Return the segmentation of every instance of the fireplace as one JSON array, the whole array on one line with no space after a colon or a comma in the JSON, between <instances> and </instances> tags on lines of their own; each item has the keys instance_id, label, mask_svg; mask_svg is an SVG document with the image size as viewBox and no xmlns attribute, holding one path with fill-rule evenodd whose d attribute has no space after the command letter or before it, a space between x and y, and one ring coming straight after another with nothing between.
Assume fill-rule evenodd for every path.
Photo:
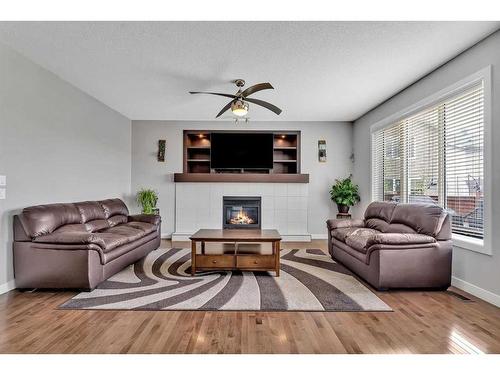
<instances>
[{"instance_id":1,"label":"fireplace","mask_svg":"<svg viewBox=\"0 0 500 375\"><path fill-rule=\"evenodd\" d=\"M261 228L261 197L243 197L225 196L223 199L223 229L257 229Z\"/></svg>"}]
</instances>

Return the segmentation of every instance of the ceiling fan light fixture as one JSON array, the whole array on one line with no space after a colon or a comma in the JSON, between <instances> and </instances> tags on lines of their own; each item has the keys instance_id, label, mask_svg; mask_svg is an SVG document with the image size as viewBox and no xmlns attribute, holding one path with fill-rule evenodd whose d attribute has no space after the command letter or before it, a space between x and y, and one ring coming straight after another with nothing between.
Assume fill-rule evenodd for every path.
<instances>
[{"instance_id":1,"label":"ceiling fan light fixture","mask_svg":"<svg viewBox=\"0 0 500 375\"><path fill-rule=\"evenodd\" d=\"M247 102L246 102L242 100L238 99L234 101L233 101L231 105L231 110L233 114L239 117L243 117L243 116L247 115L249 106Z\"/></svg>"}]
</instances>

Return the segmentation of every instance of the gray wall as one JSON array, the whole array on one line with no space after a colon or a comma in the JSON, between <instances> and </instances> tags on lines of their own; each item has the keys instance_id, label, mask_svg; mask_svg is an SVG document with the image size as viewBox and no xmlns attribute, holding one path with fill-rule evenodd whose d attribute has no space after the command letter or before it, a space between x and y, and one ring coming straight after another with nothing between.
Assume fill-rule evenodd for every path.
<instances>
[{"instance_id":1,"label":"gray wall","mask_svg":"<svg viewBox=\"0 0 500 375\"><path fill-rule=\"evenodd\" d=\"M352 139L352 128L351 123L345 122L253 122L237 125L231 122L221 122L137 121L132 121L132 193L136 193L141 187L150 187L156 189L159 194L159 205L163 219L162 226L163 233L169 235L174 231L175 193L175 185L173 181L173 173L182 172L183 164L183 129L238 130L301 130L302 134L301 161L301 172L310 174L309 195L309 210L308 217L309 233L326 235L325 220L336 215L336 209L330 200L328 191L335 178L348 176L352 171L352 164L350 160ZM158 139L166 139L166 163L156 162L157 143ZM321 139L325 139L327 143L327 163L318 163L317 142Z\"/></svg>"},{"instance_id":2,"label":"gray wall","mask_svg":"<svg viewBox=\"0 0 500 375\"><path fill-rule=\"evenodd\" d=\"M499 103L500 87L500 31L491 36L438 69L357 120L354 124L353 143L355 158L354 177L361 187L362 204L355 211L358 215L362 213L370 199L370 171L371 167L370 142L370 126L375 123L386 118L480 70L488 65L492 65L492 120L493 168L492 172L493 198L493 221L492 230L493 256L486 255L455 247L453 257L453 276L500 296L500 198L500 124L500 107Z\"/></svg>"},{"instance_id":3,"label":"gray wall","mask_svg":"<svg viewBox=\"0 0 500 375\"><path fill-rule=\"evenodd\" d=\"M12 216L26 206L45 203L107 198L112 197L127 197L130 192L130 170L131 124L130 120L116 112L0 43L0 175L7 175L7 200L0 200L0 286L13 279L12 258Z\"/></svg>"}]
</instances>

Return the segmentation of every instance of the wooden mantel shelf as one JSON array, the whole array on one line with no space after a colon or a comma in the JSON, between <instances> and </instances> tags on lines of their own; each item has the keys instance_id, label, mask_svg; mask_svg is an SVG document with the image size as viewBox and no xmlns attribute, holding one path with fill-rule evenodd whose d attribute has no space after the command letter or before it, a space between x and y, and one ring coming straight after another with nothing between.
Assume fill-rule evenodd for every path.
<instances>
[{"instance_id":1,"label":"wooden mantel shelf","mask_svg":"<svg viewBox=\"0 0 500 375\"><path fill-rule=\"evenodd\" d=\"M309 174L272 174L250 173L174 173L174 182L231 182L274 183L309 183Z\"/></svg>"}]
</instances>

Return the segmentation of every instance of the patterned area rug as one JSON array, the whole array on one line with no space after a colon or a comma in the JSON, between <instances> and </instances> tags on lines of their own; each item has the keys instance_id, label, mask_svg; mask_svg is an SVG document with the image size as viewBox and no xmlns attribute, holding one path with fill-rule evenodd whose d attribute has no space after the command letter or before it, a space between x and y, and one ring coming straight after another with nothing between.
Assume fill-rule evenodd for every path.
<instances>
[{"instance_id":1,"label":"patterned area rug","mask_svg":"<svg viewBox=\"0 0 500 375\"><path fill-rule=\"evenodd\" d=\"M320 250L315 249L299 250L281 250L281 273L279 278L274 277L274 272L211 271L197 274L194 278L190 276L190 250L177 248L167 249L160 248L101 284L94 291L80 293L59 307L63 309L164 310L250 310L273 311L391 311L393 310L354 277L351 272Z\"/></svg>"}]
</instances>

